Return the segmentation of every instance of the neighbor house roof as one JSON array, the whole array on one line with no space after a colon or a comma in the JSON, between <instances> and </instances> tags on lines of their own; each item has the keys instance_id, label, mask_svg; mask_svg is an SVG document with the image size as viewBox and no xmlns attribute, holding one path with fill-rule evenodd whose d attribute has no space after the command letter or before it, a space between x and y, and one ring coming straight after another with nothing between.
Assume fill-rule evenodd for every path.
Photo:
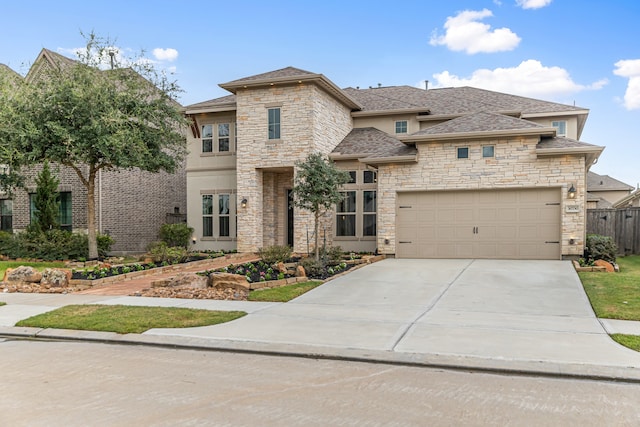
<instances>
[{"instance_id":1,"label":"neighbor house roof","mask_svg":"<svg viewBox=\"0 0 640 427\"><path fill-rule=\"evenodd\" d=\"M632 191L635 187L618 180L607 175L600 175L594 172L589 171L587 175L587 187L588 191Z\"/></svg>"},{"instance_id":2,"label":"neighbor house roof","mask_svg":"<svg viewBox=\"0 0 640 427\"><path fill-rule=\"evenodd\" d=\"M4 64L0 63L0 72L3 73L7 74L10 78L22 79L22 76L8 66Z\"/></svg>"},{"instance_id":3,"label":"neighbor house roof","mask_svg":"<svg viewBox=\"0 0 640 427\"><path fill-rule=\"evenodd\" d=\"M375 163L405 161L416 161L417 149L405 144L384 132L372 127L355 128L339 143L330 155L332 159L336 160L357 159L367 163Z\"/></svg>"},{"instance_id":4,"label":"neighbor house roof","mask_svg":"<svg viewBox=\"0 0 640 427\"><path fill-rule=\"evenodd\" d=\"M640 189L637 189L631 193L627 196L613 203L613 207L616 208L622 208L630 206L633 204L634 200L640 199Z\"/></svg>"}]
</instances>

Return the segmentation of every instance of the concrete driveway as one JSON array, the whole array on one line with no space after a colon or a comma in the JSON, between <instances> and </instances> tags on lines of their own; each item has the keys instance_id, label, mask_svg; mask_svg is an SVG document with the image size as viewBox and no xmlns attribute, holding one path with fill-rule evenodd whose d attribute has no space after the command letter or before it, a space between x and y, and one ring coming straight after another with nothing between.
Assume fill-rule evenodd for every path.
<instances>
[{"instance_id":1,"label":"concrete driveway","mask_svg":"<svg viewBox=\"0 0 640 427\"><path fill-rule=\"evenodd\" d=\"M571 263L562 261L447 260L387 259L337 278L289 303L266 306L237 321L220 325L181 330L178 335L198 338L288 344L347 349L386 351L396 353L441 355L529 362L550 362L615 366L640 366L640 355L619 345L611 340L594 314ZM145 335L176 335L176 329L152 329Z\"/></svg>"}]
</instances>

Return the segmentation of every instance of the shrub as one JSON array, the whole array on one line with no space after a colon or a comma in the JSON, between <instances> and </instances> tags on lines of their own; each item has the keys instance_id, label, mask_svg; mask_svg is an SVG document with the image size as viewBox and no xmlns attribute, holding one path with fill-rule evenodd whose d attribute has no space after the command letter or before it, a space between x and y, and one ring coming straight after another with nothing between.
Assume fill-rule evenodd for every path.
<instances>
[{"instance_id":1,"label":"shrub","mask_svg":"<svg viewBox=\"0 0 640 427\"><path fill-rule=\"evenodd\" d=\"M601 259L610 262L615 262L617 253L617 246L611 237L592 234L591 235L587 235L585 253L586 260L596 260Z\"/></svg>"},{"instance_id":2,"label":"shrub","mask_svg":"<svg viewBox=\"0 0 640 427\"><path fill-rule=\"evenodd\" d=\"M304 268L307 276L320 276L324 273L324 268L322 262L312 257L308 257L302 259L299 264Z\"/></svg>"},{"instance_id":3,"label":"shrub","mask_svg":"<svg viewBox=\"0 0 640 427\"><path fill-rule=\"evenodd\" d=\"M52 229L45 232L30 231L13 234L4 233L0 234L0 253L10 258L29 258L40 259L49 261L54 260L80 260L88 258L88 239L86 235L81 233L74 233L67 231L56 229ZM113 239L109 236L99 235L98 240L99 256L105 257L113 243Z\"/></svg>"},{"instance_id":4,"label":"shrub","mask_svg":"<svg viewBox=\"0 0 640 427\"><path fill-rule=\"evenodd\" d=\"M161 240L169 247L182 247L188 250L190 241L194 231L195 230L184 223L180 223L176 224L164 224L160 227L159 236Z\"/></svg>"},{"instance_id":5,"label":"shrub","mask_svg":"<svg viewBox=\"0 0 640 427\"><path fill-rule=\"evenodd\" d=\"M268 247L259 249L259 254L263 261L269 265L280 262L285 262L291 257L292 251L291 247L287 246L270 246Z\"/></svg>"},{"instance_id":6,"label":"shrub","mask_svg":"<svg viewBox=\"0 0 640 427\"><path fill-rule=\"evenodd\" d=\"M334 246L327 248L321 248L321 259L325 259L328 264L337 264L342 261L343 251L340 246Z\"/></svg>"},{"instance_id":7,"label":"shrub","mask_svg":"<svg viewBox=\"0 0 640 427\"><path fill-rule=\"evenodd\" d=\"M169 247L166 242L162 241L154 242L149 245L149 252L155 263L160 263L164 266L184 261L188 256L188 252L186 248L179 246Z\"/></svg>"}]
</instances>

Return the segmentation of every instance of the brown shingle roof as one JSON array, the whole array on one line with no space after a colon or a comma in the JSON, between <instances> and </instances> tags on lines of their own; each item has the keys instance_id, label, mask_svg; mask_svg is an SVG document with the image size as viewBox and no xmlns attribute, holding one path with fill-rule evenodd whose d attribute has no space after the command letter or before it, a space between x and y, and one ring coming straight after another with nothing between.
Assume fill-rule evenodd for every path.
<instances>
[{"instance_id":1,"label":"brown shingle roof","mask_svg":"<svg viewBox=\"0 0 640 427\"><path fill-rule=\"evenodd\" d=\"M464 87L433 89L425 90L410 86L393 86L368 89L362 89L346 88L345 91L362 105L364 111L379 111L403 109L420 109L429 110L432 115L453 115L481 111L490 111L494 112L515 111L525 114L573 111L584 111L584 108L540 100L470 87Z\"/></svg>"},{"instance_id":2,"label":"brown shingle roof","mask_svg":"<svg viewBox=\"0 0 640 427\"><path fill-rule=\"evenodd\" d=\"M275 79L283 79L281 78L292 79L298 77L304 77L315 76L316 74L308 71L289 66L281 69L263 73L235 80L223 84L220 86L231 85L235 85L257 81Z\"/></svg>"},{"instance_id":3,"label":"brown shingle roof","mask_svg":"<svg viewBox=\"0 0 640 427\"><path fill-rule=\"evenodd\" d=\"M540 142L536 146L537 149L552 149L575 148L583 148L587 149L592 148L605 148L587 143L564 137L554 137L552 138L542 138Z\"/></svg>"},{"instance_id":4,"label":"brown shingle roof","mask_svg":"<svg viewBox=\"0 0 640 427\"><path fill-rule=\"evenodd\" d=\"M594 172L589 171L587 177L587 187L589 191L629 191L634 190L634 187L611 177L607 175L600 175Z\"/></svg>"},{"instance_id":5,"label":"brown shingle roof","mask_svg":"<svg viewBox=\"0 0 640 427\"><path fill-rule=\"evenodd\" d=\"M187 109L202 109L222 107L227 106L231 106L235 107L236 101L236 96L232 94L222 97L200 102L186 106Z\"/></svg>"},{"instance_id":6,"label":"brown shingle roof","mask_svg":"<svg viewBox=\"0 0 640 427\"><path fill-rule=\"evenodd\" d=\"M406 156L414 156L417 152L415 147L408 146L397 139L384 132L372 127L355 128L343 139L333 151L332 154L351 156L359 155L362 158L380 158Z\"/></svg>"},{"instance_id":7,"label":"brown shingle roof","mask_svg":"<svg viewBox=\"0 0 640 427\"><path fill-rule=\"evenodd\" d=\"M544 131L548 128L532 122L512 117L501 114L485 112L479 112L468 114L422 130L411 135L414 136L463 133L476 133L515 130L534 129L538 128Z\"/></svg>"}]
</instances>

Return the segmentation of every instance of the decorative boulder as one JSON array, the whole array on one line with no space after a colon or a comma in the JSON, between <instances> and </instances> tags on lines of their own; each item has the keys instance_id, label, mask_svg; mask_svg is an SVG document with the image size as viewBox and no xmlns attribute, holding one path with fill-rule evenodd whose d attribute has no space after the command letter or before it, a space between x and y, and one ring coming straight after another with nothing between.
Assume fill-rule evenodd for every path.
<instances>
[{"instance_id":1,"label":"decorative boulder","mask_svg":"<svg viewBox=\"0 0 640 427\"><path fill-rule=\"evenodd\" d=\"M613 265L607 261L603 260L596 260L594 263L594 265L605 268L607 272L615 272L615 269Z\"/></svg>"},{"instance_id":2,"label":"decorative boulder","mask_svg":"<svg viewBox=\"0 0 640 427\"><path fill-rule=\"evenodd\" d=\"M227 273L222 273L214 272L209 275L209 279L208 283L209 287L220 289L227 288L231 288L239 290L249 290L250 286L245 276Z\"/></svg>"},{"instance_id":3,"label":"decorative boulder","mask_svg":"<svg viewBox=\"0 0 640 427\"><path fill-rule=\"evenodd\" d=\"M40 283L44 288L52 287L56 288L69 286L71 278L71 272L67 270L47 268L42 272L42 278Z\"/></svg>"},{"instance_id":4,"label":"decorative boulder","mask_svg":"<svg viewBox=\"0 0 640 427\"><path fill-rule=\"evenodd\" d=\"M20 266L14 269L7 269L4 277L3 281L10 282L32 283L36 283L40 282L42 278L42 274L37 271L32 267L26 266Z\"/></svg>"},{"instance_id":5,"label":"decorative boulder","mask_svg":"<svg viewBox=\"0 0 640 427\"><path fill-rule=\"evenodd\" d=\"M276 269L281 273L287 273L287 268L283 262L278 262L276 266Z\"/></svg>"},{"instance_id":6,"label":"decorative boulder","mask_svg":"<svg viewBox=\"0 0 640 427\"><path fill-rule=\"evenodd\" d=\"M199 275L195 273L181 273L163 283L163 286L170 287L179 287L197 289L203 289L207 288L208 282L208 278L205 276Z\"/></svg>"},{"instance_id":7,"label":"decorative boulder","mask_svg":"<svg viewBox=\"0 0 640 427\"><path fill-rule=\"evenodd\" d=\"M306 277L306 272L303 266L302 265L298 265L296 268L296 277Z\"/></svg>"}]
</instances>

